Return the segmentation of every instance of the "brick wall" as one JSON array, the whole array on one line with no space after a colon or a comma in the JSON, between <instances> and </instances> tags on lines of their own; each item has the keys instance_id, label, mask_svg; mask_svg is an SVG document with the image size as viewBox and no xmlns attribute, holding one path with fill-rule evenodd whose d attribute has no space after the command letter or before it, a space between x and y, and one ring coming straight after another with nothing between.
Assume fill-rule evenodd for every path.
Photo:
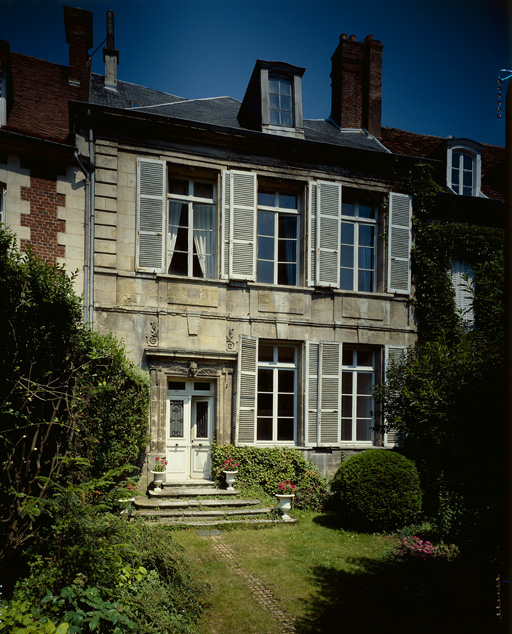
<instances>
[{"instance_id":1,"label":"brick wall","mask_svg":"<svg viewBox=\"0 0 512 634\"><path fill-rule=\"evenodd\" d=\"M21 239L21 251L25 251L30 247L34 254L47 261L56 264L58 258L65 258L65 247L59 244L58 234L66 231L66 222L58 219L58 206L65 207L65 196L57 192L57 175L41 169L33 169L30 178L30 187L21 186L21 199L30 203L30 214L22 214L21 219L21 225L30 228L30 239Z\"/></svg>"}]
</instances>

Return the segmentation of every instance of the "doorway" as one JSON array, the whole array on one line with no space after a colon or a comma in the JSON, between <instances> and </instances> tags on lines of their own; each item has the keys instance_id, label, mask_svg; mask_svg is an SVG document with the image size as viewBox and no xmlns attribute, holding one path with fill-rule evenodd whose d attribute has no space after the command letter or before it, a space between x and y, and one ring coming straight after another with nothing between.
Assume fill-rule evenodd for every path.
<instances>
[{"instance_id":1,"label":"doorway","mask_svg":"<svg viewBox=\"0 0 512 634\"><path fill-rule=\"evenodd\" d=\"M213 422L214 384L210 381L180 380L169 380L168 385L166 421L166 437L167 481L209 479L211 475L211 442L213 430Z\"/></svg>"}]
</instances>

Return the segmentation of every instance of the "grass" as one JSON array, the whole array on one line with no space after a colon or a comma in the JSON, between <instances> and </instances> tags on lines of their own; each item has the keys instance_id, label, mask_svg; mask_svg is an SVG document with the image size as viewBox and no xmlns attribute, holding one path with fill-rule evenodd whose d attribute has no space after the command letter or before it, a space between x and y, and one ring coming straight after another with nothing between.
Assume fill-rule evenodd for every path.
<instances>
[{"instance_id":1,"label":"grass","mask_svg":"<svg viewBox=\"0 0 512 634\"><path fill-rule=\"evenodd\" d=\"M497 631L495 612L495 570L474 570L462 562L416 561L408 562L393 555L400 540L395 536L359 534L342 530L326 516L295 511L299 524L280 524L271 528L223 531L220 540L235 553L235 559L247 573L251 573L263 582L293 619L300 634L328 634L349 631L402 634L440 634L457 631L490 634ZM213 588L211 601L198 625L198 634L272 634L282 632L282 626L256 602L248 587L246 578L236 574L232 565L214 552L212 540L198 536L196 530L189 529L174 533L175 539L184 546L195 569Z\"/></svg>"}]
</instances>

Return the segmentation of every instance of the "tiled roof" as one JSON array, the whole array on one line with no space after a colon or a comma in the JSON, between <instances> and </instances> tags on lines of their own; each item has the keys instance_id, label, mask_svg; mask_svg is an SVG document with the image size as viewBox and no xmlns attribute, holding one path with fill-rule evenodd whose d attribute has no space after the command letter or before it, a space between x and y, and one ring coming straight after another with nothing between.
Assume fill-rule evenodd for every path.
<instances>
[{"instance_id":1,"label":"tiled roof","mask_svg":"<svg viewBox=\"0 0 512 634\"><path fill-rule=\"evenodd\" d=\"M241 103L237 100L227 96L202 99L187 99L118 80L117 90L105 89L103 77L93 74L91 84L91 102L97 105L138 111L145 114L180 119L243 131L237 118ZM386 151L376 139L361 130L341 131L328 120L304 120L304 133L306 140L356 148L375 150L382 152Z\"/></svg>"},{"instance_id":2,"label":"tiled roof","mask_svg":"<svg viewBox=\"0 0 512 634\"><path fill-rule=\"evenodd\" d=\"M83 98L83 88L70 86L68 82L68 68L42 60L11 52L11 64L13 80L13 104L5 129L35 137L58 142L66 142L69 133L68 101Z\"/></svg>"}]
</instances>

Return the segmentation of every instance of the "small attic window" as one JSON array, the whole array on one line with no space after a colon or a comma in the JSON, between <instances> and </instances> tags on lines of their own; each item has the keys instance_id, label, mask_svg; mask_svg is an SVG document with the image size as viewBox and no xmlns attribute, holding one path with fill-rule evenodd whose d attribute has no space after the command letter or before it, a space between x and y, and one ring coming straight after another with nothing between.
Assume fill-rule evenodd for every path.
<instances>
[{"instance_id":1,"label":"small attic window","mask_svg":"<svg viewBox=\"0 0 512 634\"><path fill-rule=\"evenodd\" d=\"M293 126L292 91L292 81L284 77L275 75L269 75L269 106L270 124L289 127Z\"/></svg>"},{"instance_id":2,"label":"small attic window","mask_svg":"<svg viewBox=\"0 0 512 634\"><path fill-rule=\"evenodd\" d=\"M254 69L238 115L238 120L241 126L249 129L271 134L304 138L302 103L302 93L301 80L305 69L282 62L273 62L258 60Z\"/></svg>"},{"instance_id":3,"label":"small attic window","mask_svg":"<svg viewBox=\"0 0 512 634\"><path fill-rule=\"evenodd\" d=\"M133 108L139 108L143 107L143 104L138 102L130 101L130 107Z\"/></svg>"},{"instance_id":4,"label":"small attic window","mask_svg":"<svg viewBox=\"0 0 512 634\"><path fill-rule=\"evenodd\" d=\"M481 196L481 145L466 139L449 139L447 150L447 185L455 194L476 197Z\"/></svg>"}]
</instances>

